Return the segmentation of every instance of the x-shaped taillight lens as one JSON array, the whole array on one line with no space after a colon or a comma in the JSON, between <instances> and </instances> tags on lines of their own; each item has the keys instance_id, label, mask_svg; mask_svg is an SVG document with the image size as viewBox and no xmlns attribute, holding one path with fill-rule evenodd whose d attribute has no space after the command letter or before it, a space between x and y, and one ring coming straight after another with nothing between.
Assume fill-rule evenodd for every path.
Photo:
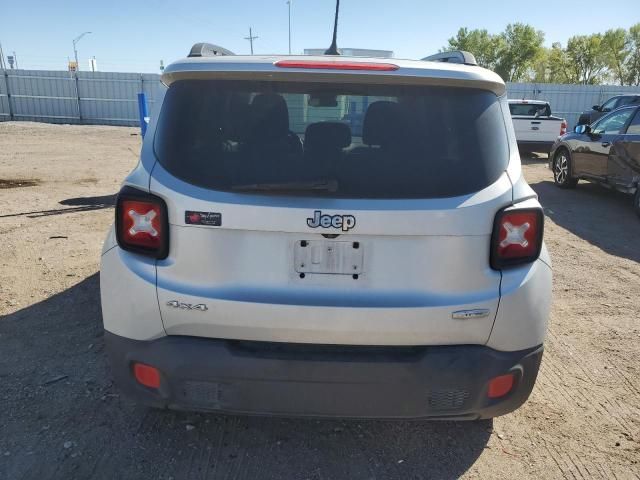
<instances>
[{"instance_id":1,"label":"x-shaped taillight lens","mask_svg":"<svg viewBox=\"0 0 640 480\"><path fill-rule=\"evenodd\" d=\"M168 251L168 224L166 208L164 201L156 196L127 187L125 187L119 194L116 207L116 222L118 243L123 249L159 258L166 258Z\"/></svg>"},{"instance_id":2,"label":"x-shaped taillight lens","mask_svg":"<svg viewBox=\"0 0 640 480\"><path fill-rule=\"evenodd\" d=\"M544 217L541 208L527 208L521 209L514 208L501 211L496 215L492 239L491 262L492 268L499 269L533 261L538 258L542 244L543 224Z\"/></svg>"}]
</instances>

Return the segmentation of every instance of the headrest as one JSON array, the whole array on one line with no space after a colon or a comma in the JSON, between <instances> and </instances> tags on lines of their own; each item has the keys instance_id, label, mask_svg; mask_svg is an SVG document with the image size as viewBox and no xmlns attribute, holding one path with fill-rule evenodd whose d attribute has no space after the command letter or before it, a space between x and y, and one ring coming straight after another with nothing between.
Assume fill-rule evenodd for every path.
<instances>
[{"instance_id":1,"label":"headrest","mask_svg":"<svg viewBox=\"0 0 640 480\"><path fill-rule=\"evenodd\" d=\"M238 141L246 140L247 134L247 127L249 120L250 108L248 95L239 94L235 94L230 98L224 119L224 129L227 139Z\"/></svg>"},{"instance_id":2,"label":"headrest","mask_svg":"<svg viewBox=\"0 0 640 480\"><path fill-rule=\"evenodd\" d=\"M363 123L363 143L369 145L377 145L384 146L398 138L402 128L400 109L398 103L387 101L378 101L369 105L366 111Z\"/></svg>"},{"instance_id":3,"label":"headrest","mask_svg":"<svg viewBox=\"0 0 640 480\"><path fill-rule=\"evenodd\" d=\"M345 123L334 121L326 121L309 124L305 131L305 137L304 144L305 150L330 150L341 149L347 147L351 144L351 131L349 126Z\"/></svg>"},{"instance_id":4,"label":"headrest","mask_svg":"<svg viewBox=\"0 0 640 480\"><path fill-rule=\"evenodd\" d=\"M251 102L250 115L252 132L252 136L267 139L287 135L289 131L289 116L286 102L281 95L272 93L257 94Z\"/></svg>"}]
</instances>

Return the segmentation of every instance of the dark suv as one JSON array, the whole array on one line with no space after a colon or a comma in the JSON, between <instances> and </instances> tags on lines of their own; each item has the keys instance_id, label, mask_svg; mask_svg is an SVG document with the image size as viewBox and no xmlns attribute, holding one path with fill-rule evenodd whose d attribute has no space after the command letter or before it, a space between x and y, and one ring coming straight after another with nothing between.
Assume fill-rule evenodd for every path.
<instances>
[{"instance_id":1,"label":"dark suv","mask_svg":"<svg viewBox=\"0 0 640 480\"><path fill-rule=\"evenodd\" d=\"M580 179L596 182L626 193L635 194L634 201L635 210L640 216L640 104L625 106L607 114L592 124L575 126L574 132L560 136L552 148L550 156L550 166L553 170L555 184L562 188L574 188Z\"/></svg>"},{"instance_id":2,"label":"dark suv","mask_svg":"<svg viewBox=\"0 0 640 480\"><path fill-rule=\"evenodd\" d=\"M581 113L577 125L588 125L592 124L602 116L616 109L626 105L635 105L640 104L640 95L621 95L612 97L601 105L594 105L591 110Z\"/></svg>"}]
</instances>

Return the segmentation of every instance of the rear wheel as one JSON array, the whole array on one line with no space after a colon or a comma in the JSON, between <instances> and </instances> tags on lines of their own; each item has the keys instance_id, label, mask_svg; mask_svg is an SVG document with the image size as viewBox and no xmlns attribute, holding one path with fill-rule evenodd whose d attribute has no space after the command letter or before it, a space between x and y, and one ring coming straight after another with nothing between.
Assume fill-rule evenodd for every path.
<instances>
[{"instance_id":1,"label":"rear wheel","mask_svg":"<svg viewBox=\"0 0 640 480\"><path fill-rule=\"evenodd\" d=\"M640 184L638 184L636 188L636 192L634 198L634 209L637 215L640 217Z\"/></svg>"},{"instance_id":2,"label":"rear wheel","mask_svg":"<svg viewBox=\"0 0 640 480\"><path fill-rule=\"evenodd\" d=\"M553 163L554 183L561 188L574 188L579 181L571 176L572 170L570 157L568 151L565 149L561 149L556 154Z\"/></svg>"}]
</instances>

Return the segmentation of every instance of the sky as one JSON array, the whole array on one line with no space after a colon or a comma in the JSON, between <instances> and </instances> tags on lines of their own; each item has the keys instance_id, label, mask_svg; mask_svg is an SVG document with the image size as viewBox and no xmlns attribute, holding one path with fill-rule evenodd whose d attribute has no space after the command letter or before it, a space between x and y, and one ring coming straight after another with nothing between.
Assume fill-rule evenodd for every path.
<instances>
[{"instance_id":1,"label":"sky","mask_svg":"<svg viewBox=\"0 0 640 480\"><path fill-rule=\"evenodd\" d=\"M231 1L149 0L1 0L0 5L0 42L6 56L15 51L19 68L65 70L68 58L73 58L72 40L85 31L92 31L77 43L80 69L88 69L89 59L95 55L99 71L158 72L161 59L166 65L186 55L193 44L204 41L220 45L239 54L249 54L249 26L258 37L254 42L254 53L288 53L288 6L286 0L237 0ZM439 51L460 27L483 28L498 34L508 23L525 22L544 32L547 46L558 40L563 46L572 35L602 32L611 28L627 28L640 21L640 0L615 0L615 14L606 14L601 0L584 0L564 3L557 0L514 0L510 1L484 0L431 1L427 0L341 0L337 46L347 48L366 48L392 50L396 58L420 58ZM331 41L335 0L292 0L292 53L302 53L305 48L327 48Z\"/></svg>"}]
</instances>

